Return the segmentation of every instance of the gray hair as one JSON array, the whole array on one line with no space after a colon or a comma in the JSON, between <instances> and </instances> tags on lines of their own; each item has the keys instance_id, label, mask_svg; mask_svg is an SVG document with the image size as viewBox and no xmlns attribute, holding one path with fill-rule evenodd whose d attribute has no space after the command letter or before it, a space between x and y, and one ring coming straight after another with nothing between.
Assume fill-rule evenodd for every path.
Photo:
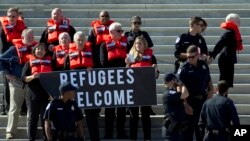
<instances>
[{"instance_id":1,"label":"gray hair","mask_svg":"<svg viewBox=\"0 0 250 141\"><path fill-rule=\"evenodd\" d=\"M75 33L74 36L74 41L78 40L77 39L77 37L82 36L83 36L84 40L85 39L85 35L84 32L80 31L79 31Z\"/></svg>"},{"instance_id":2,"label":"gray hair","mask_svg":"<svg viewBox=\"0 0 250 141\"><path fill-rule=\"evenodd\" d=\"M227 23L228 22L231 21L235 23L239 23L240 21L240 16L238 14L234 13L231 13L227 15L225 19Z\"/></svg>"},{"instance_id":3,"label":"gray hair","mask_svg":"<svg viewBox=\"0 0 250 141\"><path fill-rule=\"evenodd\" d=\"M21 35L23 37L27 36L28 33L32 33L34 36L34 31L32 29L28 28L27 28L25 29L24 29Z\"/></svg>"},{"instance_id":4,"label":"gray hair","mask_svg":"<svg viewBox=\"0 0 250 141\"><path fill-rule=\"evenodd\" d=\"M113 30L117 27L122 27L122 25L120 23L116 22L112 23L109 27L109 32Z\"/></svg>"},{"instance_id":5,"label":"gray hair","mask_svg":"<svg viewBox=\"0 0 250 141\"><path fill-rule=\"evenodd\" d=\"M71 39L70 35L66 32L62 32L58 37L58 39L59 41L61 37L62 39L62 36L66 35L67 36L69 41L71 40Z\"/></svg>"}]
</instances>

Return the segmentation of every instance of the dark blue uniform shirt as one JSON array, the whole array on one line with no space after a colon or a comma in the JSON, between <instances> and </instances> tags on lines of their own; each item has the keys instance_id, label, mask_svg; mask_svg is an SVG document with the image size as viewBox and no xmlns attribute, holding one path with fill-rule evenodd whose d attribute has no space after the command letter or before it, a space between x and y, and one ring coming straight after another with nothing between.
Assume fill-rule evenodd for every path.
<instances>
[{"instance_id":1,"label":"dark blue uniform shirt","mask_svg":"<svg viewBox=\"0 0 250 141\"><path fill-rule=\"evenodd\" d=\"M204 129L205 127L210 130L222 130L228 128L229 128L231 120L233 124L234 125L238 125L240 124L239 119L237 112L237 111L232 100L224 96L217 94L219 95L217 95L210 99L205 102L202 109L199 124L199 126L203 128Z\"/></svg>"},{"instance_id":2,"label":"dark blue uniform shirt","mask_svg":"<svg viewBox=\"0 0 250 141\"><path fill-rule=\"evenodd\" d=\"M191 65L188 61L184 62L182 66L179 68L178 72L179 78L184 85L185 85L189 92L189 96L191 97L193 96L206 95L206 93L209 82L211 79L209 68L207 64L203 61L198 59L197 66L195 66Z\"/></svg>"},{"instance_id":3,"label":"dark blue uniform shirt","mask_svg":"<svg viewBox=\"0 0 250 141\"><path fill-rule=\"evenodd\" d=\"M168 118L169 114L174 120L179 121L184 121L185 119L185 112L184 108L183 101L184 100L180 99L181 93L180 93L173 89L166 89L166 90L163 94L162 100L164 108L164 113Z\"/></svg>"},{"instance_id":4,"label":"dark blue uniform shirt","mask_svg":"<svg viewBox=\"0 0 250 141\"><path fill-rule=\"evenodd\" d=\"M200 48L201 55L202 54L207 54L208 56L208 51L206 43L204 38L199 34L198 34L195 36L190 35L190 33L188 32L186 33L184 33L179 36L176 40L175 47L176 47L175 56L177 59L183 62L187 60L185 59L180 59L179 57L181 53L186 53L187 48L191 45L194 45Z\"/></svg>"},{"instance_id":5,"label":"dark blue uniform shirt","mask_svg":"<svg viewBox=\"0 0 250 141\"><path fill-rule=\"evenodd\" d=\"M45 121L47 119L51 121L52 121L53 124L55 129L58 131L75 131L76 127L76 124L74 124L82 119L83 119L83 115L81 111L78 107L75 101L69 101L66 103L59 99L54 99L53 101L49 103L47 107L45 112L44 117Z\"/></svg>"}]
</instances>

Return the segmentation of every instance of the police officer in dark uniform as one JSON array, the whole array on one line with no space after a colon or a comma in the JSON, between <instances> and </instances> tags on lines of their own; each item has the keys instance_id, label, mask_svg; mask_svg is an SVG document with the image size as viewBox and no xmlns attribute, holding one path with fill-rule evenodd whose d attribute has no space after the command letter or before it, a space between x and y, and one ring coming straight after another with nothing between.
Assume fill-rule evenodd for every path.
<instances>
[{"instance_id":1,"label":"police officer in dark uniform","mask_svg":"<svg viewBox=\"0 0 250 141\"><path fill-rule=\"evenodd\" d=\"M227 98L228 94L229 84L225 81L223 80L218 82L218 94L212 98L206 101L203 106L202 109L200 117L199 125L202 133L206 130L205 136L203 140L206 141L229 141L230 136L229 133L229 127L232 120L233 125L237 126L240 125L239 118L237 112L237 111L233 102L231 99Z\"/></svg>"},{"instance_id":2,"label":"police officer in dark uniform","mask_svg":"<svg viewBox=\"0 0 250 141\"><path fill-rule=\"evenodd\" d=\"M201 141L202 139L198 127L198 123L201 109L204 102L207 98L211 98L213 94L213 87L210 74L209 68L207 64L207 63L202 60L199 59L198 47L191 45L187 50L187 56L188 60L182 64L178 71L180 81L183 83L184 87L186 87L189 93L189 94L188 98L184 100L184 105L185 111L187 115L187 119L188 123L187 130L185 133L184 137L186 141L193 141L193 134L195 130L195 132L197 141Z\"/></svg>"},{"instance_id":3,"label":"police officer in dark uniform","mask_svg":"<svg viewBox=\"0 0 250 141\"><path fill-rule=\"evenodd\" d=\"M165 113L162 131L162 135L164 139L164 141L184 141L183 136L184 131L185 129L185 125L186 117L184 108L183 99L187 98L188 94L187 91L182 91L182 87L177 83L177 78L174 73L169 73L164 76L164 83L166 87L166 91L163 94L162 100L164 108L164 115Z\"/></svg>"},{"instance_id":4,"label":"police officer in dark uniform","mask_svg":"<svg viewBox=\"0 0 250 141\"><path fill-rule=\"evenodd\" d=\"M143 35L145 39L146 39L148 43L148 47L150 48L153 47L153 43L149 35L146 31L141 31L140 28L142 23L141 18L142 17L137 16L133 16L131 19L131 28L132 28L129 32L125 32L124 36L125 35L127 37L128 41L127 48L127 52L129 52L133 45L136 38L137 37Z\"/></svg>"},{"instance_id":5,"label":"police officer in dark uniform","mask_svg":"<svg viewBox=\"0 0 250 141\"><path fill-rule=\"evenodd\" d=\"M202 59L206 59L207 54L208 56L208 51L207 46L205 40L201 35L201 32L202 34L204 28L203 27L204 23L202 18L200 17L192 17L189 22L190 27L188 32L186 33L181 34L176 40L175 46L176 50L174 54L177 59L175 63L175 71L176 73L180 65L181 64L187 60L186 53L187 48L191 45L194 45L200 48L199 49L200 56Z\"/></svg>"},{"instance_id":6,"label":"police officer in dark uniform","mask_svg":"<svg viewBox=\"0 0 250 141\"><path fill-rule=\"evenodd\" d=\"M47 107L44 115L45 125L45 130L48 141L84 141L83 117L83 115L81 111L78 107L76 103L73 99L75 96L77 88L72 85L72 84L68 82L64 82L59 86L59 90L61 94L61 95L60 99L55 99L49 103Z\"/></svg>"}]
</instances>

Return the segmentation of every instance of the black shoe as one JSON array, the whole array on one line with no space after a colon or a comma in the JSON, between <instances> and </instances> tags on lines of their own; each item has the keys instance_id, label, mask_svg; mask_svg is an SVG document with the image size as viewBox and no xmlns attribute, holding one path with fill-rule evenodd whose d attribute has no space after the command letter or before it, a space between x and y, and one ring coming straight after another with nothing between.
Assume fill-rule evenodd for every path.
<instances>
[{"instance_id":1,"label":"black shoe","mask_svg":"<svg viewBox=\"0 0 250 141\"><path fill-rule=\"evenodd\" d=\"M27 115L27 111L21 111L20 114L21 115L23 116Z\"/></svg>"},{"instance_id":2,"label":"black shoe","mask_svg":"<svg viewBox=\"0 0 250 141\"><path fill-rule=\"evenodd\" d=\"M104 139L113 139L113 136L107 135L106 136L105 134Z\"/></svg>"},{"instance_id":3,"label":"black shoe","mask_svg":"<svg viewBox=\"0 0 250 141\"><path fill-rule=\"evenodd\" d=\"M117 135L117 139L129 139L129 136L125 134L121 134L123 135Z\"/></svg>"}]
</instances>

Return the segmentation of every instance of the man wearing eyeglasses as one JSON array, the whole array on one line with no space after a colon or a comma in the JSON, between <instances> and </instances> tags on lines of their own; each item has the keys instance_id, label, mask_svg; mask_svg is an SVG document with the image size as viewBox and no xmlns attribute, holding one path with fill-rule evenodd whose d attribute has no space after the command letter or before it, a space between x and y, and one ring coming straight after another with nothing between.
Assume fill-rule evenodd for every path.
<instances>
[{"instance_id":1,"label":"man wearing eyeglasses","mask_svg":"<svg viewBox=\"0 0 250 141\"><path fill-rule=\"evenodd\" d=\"M184 137L185 141L193 141L193 135L195 131L196 139L198 141L202 141L202 137L199 131L198 124L200 114L202 106L205 101L213 96L213 87L211 78L209 68L206 62L200 59L199 58L199 54L198 47L192 45L188 47L186 55L187 61L182 64L179 69L177 73L179 76L180 81L182 82L183 86L187 88L189 95L184 101L185 112L186 112L188 122L187 126L187 130L184 134Z\"/></svg>"},{"instance_id":2,"label":"man wearing eyeglasses","mask_svg":"<svg viewBox=\"0 0 250 141\"><path fill-rule=\"evenodd\" d=\"M125 32L125 36L129 39L128 40L127 52L129 52L133 45L136 38L137 37L143 35L145 39L146 39L148 43L148 47L150 48L153 47L153 43L149 35L146 31L141 31L140 28L142 23L141 21L141 17L137 16L133 16L131 19L131 30L129 32Z\"/></svg>"},{"instance_id":3,"label":"man wearing eyeglasses","mask_svg":"<svg viewBox=\"0 0 250 141\"><path fill-rule=\"evenodd\" d=\"M99 19L95 20L91 22L91 27L92 27L89 33L88 42L91 42L93 46L92 51L93 49L94 63L95 67L99 67L101 66L100 63L99 54L101 42L102 44L109 35L109 26L115 21L111 20L110 21L110 16L108 11L101 11L99 14Z\"/></svg>"},{"instance_id":4,"label":"man wearing eyeglasses","mask_svg":"<svg viewBox=\"0 0 250 141\"><path fill-rule=\"evenodd\" d=\"M106 39L104 43L101 44L100 49L100 61L103 68L124 67L126 66L125 59L127 55L126 49L127 47L127 38L124 36L122 36L123 32L121 24L117 22L113 22L109 27L109 34L110 36ZM115 108L106 108L105 111L105 138L108 139L112 139L113 137L113 128L115 117ZM125 139L129 137L125 134L124 125L125 127L126 113L126 108L124 107L121 107L117 108L117 126L117 138L120 139Z\"/></svg>"},{"instance_id":5,"label":"man wearing eyeglasses","mask_svg":"<svg viewBox=\"0 0 250 141\"><path fill-rule=\"evenodd\" d=\"M200 17L192 17L189 22L189 25L190 27L187 33L184 33L179 36L176 40L175 46L176 50L174 54L177 59L175 62L175 71L176 73L180 65L181 64L187 60L186 53L187 48L191 45L195 45L195 46L199 47L199 51L200 57L201 59L206 60L208 53L207 45L206 44L205 40L202 36L201 34L204 30L206 23L204 23L204 19L203 19Z\"/></svg>"}]
</instances>

